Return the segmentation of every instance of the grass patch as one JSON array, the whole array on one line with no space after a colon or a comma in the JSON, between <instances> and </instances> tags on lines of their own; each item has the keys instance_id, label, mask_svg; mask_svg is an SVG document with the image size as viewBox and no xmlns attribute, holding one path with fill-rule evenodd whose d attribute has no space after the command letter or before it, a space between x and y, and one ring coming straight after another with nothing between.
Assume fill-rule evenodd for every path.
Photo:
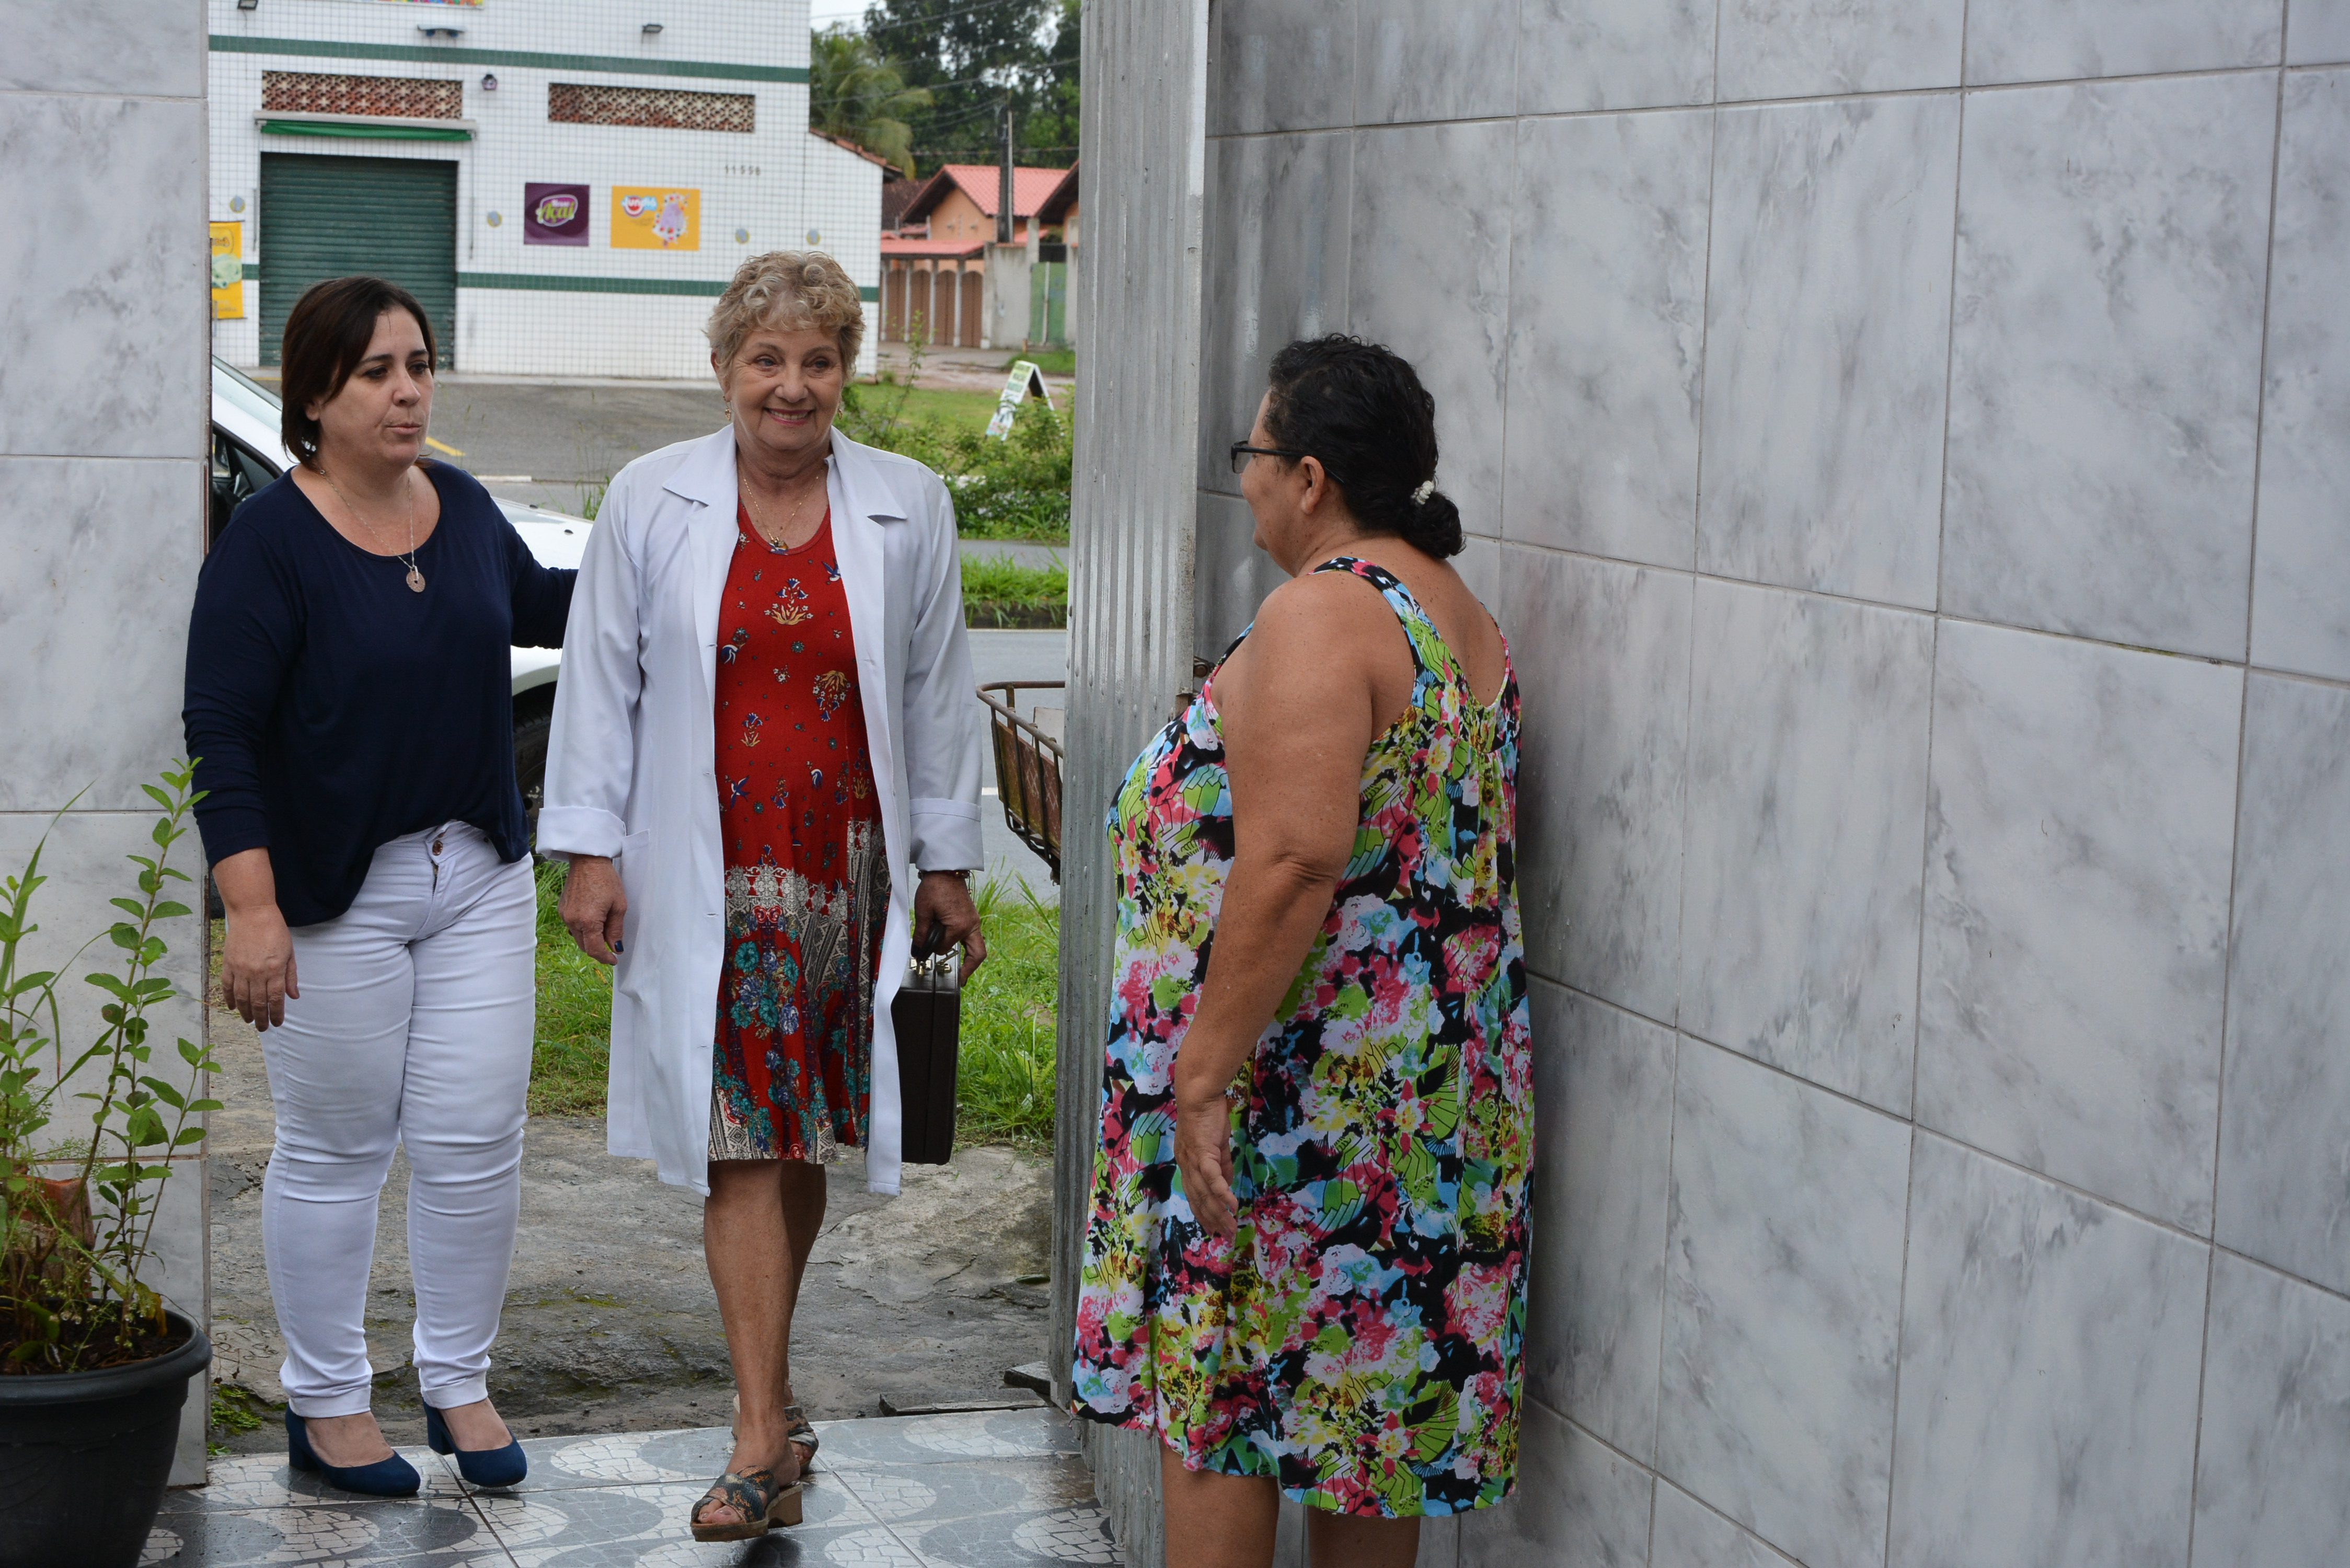
<instances>
[{"instance_id":1,"label":"grass patch","mask_svg":"<svg viewBox=\"0 0 2350 1568\"><path fill-rule=\"evenodd\" d=\"M974 626L1015 627L1045 627L1066 625L1068 582L1066 566L1027 566L1007 556L965 557L961 564L966 621Z\"/></svg>"},{"instance_id":2,"label":"grass patch","mask_svg":"<svg viewBox=\"0 0 2350 1568\"><path fill-rule=\"evenodd\" d=\"M988 940L989 956L963 992L958 1073L958 1135L965 1142L1049 1147L1054 1131L1059 909L1041 901L1024 885L1004 886L991 879L975 891Z\"/></svg>"},{"instance_id":3,"label":"grass patch","mask_svg":"<svg viewBox=\"0 0 2350 1568\"><path fill-rule=\"evenodd\" d=\"M567 866L559 860L539 866L536 954L537 1007L528 1109L533 1115L601 1115L604 1110L609 1045L612 982L611 971L581 953L560 919L558 902Z\"/></svg>"},{"instance_id":4,"label":"grass patch","mask_svg":"<svg viewBox=\"0 0 2350 1568\"><path fill-rule=\"evenodd\" d=\"M1059 910L1016 885L1008 889L992 880L975 892L989 940L990 956L963 995L959 1075L959 1136L964 1142L1048 1145L1053 1132ZM540 867L537 943L538 1010L528 1110L535 1115L601 1115L605 1107L611 996L611 971L579 952L556 911L566 868L558 862Z\"/></svg>"},{"instance_id":5,"label":"grass patch","mask_svg":"<svg viewBox=\"0 0 2350 1568\"><path fill-rule=\"evenodd\" d=\"M892 400L904 394L899 416L903 420L935 424L948 430L983 433L996 409L999 396L996 392L915 387L887 389ZM888 389L879 384L858 389L867 398Z\"/></svg>"},{"instance_id":6,"label":"grass patch","mask_svg":"<svg viewBox=\"0 0 2350 1568\"><path fill-rule=\"evenodd\" d=\"M1041 350L1014 354L1004 362L1003 369L1008 372L1014 363L1024 359L1036 365L1040 370L1048 375L1072 377L1076 376L1076 354L1074 348Z\"/></svg>"}]
</instances>

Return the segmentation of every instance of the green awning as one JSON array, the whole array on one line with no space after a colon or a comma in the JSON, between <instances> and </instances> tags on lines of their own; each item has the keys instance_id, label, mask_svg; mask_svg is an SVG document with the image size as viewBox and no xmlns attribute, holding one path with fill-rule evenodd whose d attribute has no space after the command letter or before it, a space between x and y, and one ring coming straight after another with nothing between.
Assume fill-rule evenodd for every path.
<instances>
[{"instance_id":1,"label":"green awning","mask_svg":"<svg viewBox=\"0 0 2350 1568\"><path fill-rule=\"evenodd\" d=\"M264 133L344 139L461 141L472 140L473 132L466 128L424 123L411 125L361 124L330 120L266 118L259 122Z\"/></svg>"}]
</instances>

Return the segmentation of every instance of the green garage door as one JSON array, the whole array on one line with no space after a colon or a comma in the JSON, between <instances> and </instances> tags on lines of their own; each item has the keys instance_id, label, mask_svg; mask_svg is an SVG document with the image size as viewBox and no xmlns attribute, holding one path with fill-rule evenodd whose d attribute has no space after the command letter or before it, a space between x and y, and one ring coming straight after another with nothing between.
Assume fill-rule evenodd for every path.
<instances>
[{"instance_id":1,"label":"green garage door","mask_svg":"<svg viewBox=\"0 0 2350 1568\"><path fill-rule=\"evenodd\" d=\"M364 273L384 277L413 292L431 317L443 367L450 366L454 339L456 164L439 161L265 153L262 158L259 221L261 353L263 364L278 364L285 319L304 291L322 279Z\"/></svg>"}]
</instances>

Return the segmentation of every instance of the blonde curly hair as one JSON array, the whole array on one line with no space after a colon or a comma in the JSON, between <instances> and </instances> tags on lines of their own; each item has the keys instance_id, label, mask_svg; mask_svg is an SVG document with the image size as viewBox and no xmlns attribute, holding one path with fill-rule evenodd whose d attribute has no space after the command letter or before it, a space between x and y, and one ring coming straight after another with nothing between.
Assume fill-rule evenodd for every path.
<instances>
[{"instance_id":1,"label":"blonde curly hair","mask_svg":"<svg viewBox=\"0 0 2350 1568\"><path fill-rule=\"evenodd\" d=\"M853 376L865 326L859 290L835 259L820 251L776 251L748 259L738 269L711 314L705 331L720 368L722 384L727 382L744 339L761 327L795 330L816 329L832 333L841 348L846 371Z\"/></svg>"}]
</instances>

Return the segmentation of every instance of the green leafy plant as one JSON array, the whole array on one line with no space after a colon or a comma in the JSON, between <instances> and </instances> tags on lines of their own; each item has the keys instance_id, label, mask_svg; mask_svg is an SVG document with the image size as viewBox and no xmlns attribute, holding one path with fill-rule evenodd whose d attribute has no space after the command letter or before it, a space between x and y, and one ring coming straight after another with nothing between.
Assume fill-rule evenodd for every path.
<instances>
[{"instance_id":1,"label":"green leafy plant","mask_svg":"<svg viewBox=\"0 0 2350 1568\"><path fill-rule=\"evenodd\" d=\"M997 441L978 428L902 413L902 397L886 420L868 410L883 400L868 389L857 389L862 394L857 417L851 418L846 400L840 424L853 439L911 457L945 477L951 492L959 534L967 538L1066 542L1068 536L1074 448L1070 422L1039 400L1024 405L1007 439Z\"/></svg>"},{"instance_id":2,"label":"green leafy plant","mask_svg":"<svg viewBox=\"0 0 2350 1568\"><path fill-rule=\"evenodd\" d=\"M202 1114L222 1106L199 1094L213 1063L206 1047L182 1037L175 1047L184 1075L166 1077L150 1040L149 1013L177 992L173 982L155 971L169 950L161 928L191 916L190 907L168 896L171 883L191 880L169 861L203 793L192 790L194 763L189 761L144 788L163 812L151 831L155 855L132 854L138 896L109 900L126 917L83 944L57 970L29 971L21 959L26 941L40 929L30 917L47 836L36 845L22 874L0 882L0 1178L5 1178L5 1204L0 1204L0 1373L69 1372L140 1360L170 1348L163 1299L139 1278L151 1252L169 1154L202 1143ZM103 941L117 950L115 962L83 978L105 995L97 1038L77 1051L66 1045L58 988L87 954ZM88 1106L82 1132L66 1135L76 1101Z\"/></svg>"},{"instance_id":3,"label":"green leafy plant","mask_svg":"<svg viewBox=\"0 0 2350 1568\"><path fill-rule=\"evenodd\" d=\"M213 1386L209 1415L213 1433L234 1437L260 1429L267 1421L271 1407L265 1406L255 1394L238 1385L223 1383ZM229 1452L227 1445L215 1439L208 1442L208 1453L217 1458Z\"/></svg>"}]
</instances>

